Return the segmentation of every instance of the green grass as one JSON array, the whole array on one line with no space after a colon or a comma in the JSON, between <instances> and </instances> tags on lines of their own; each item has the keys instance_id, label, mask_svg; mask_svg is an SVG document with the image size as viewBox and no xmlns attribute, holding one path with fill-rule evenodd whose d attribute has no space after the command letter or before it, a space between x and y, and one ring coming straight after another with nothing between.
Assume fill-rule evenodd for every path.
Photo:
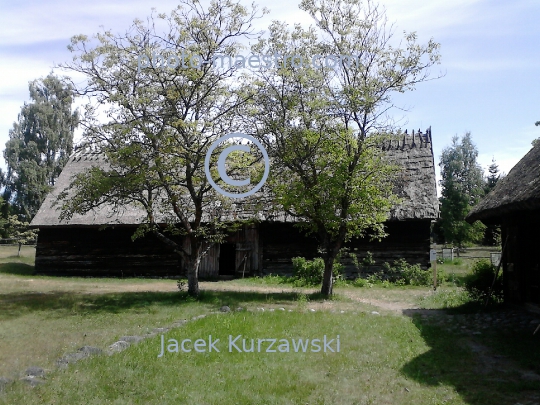
<instances>
[{"instance_id":1,"label":"green grass","mask_svg":"<svg viewBox=\"0 0 540 405\"><path fill-rule=\"evenodd\" d=\"M143 342L111 357L102 356L83 361L70 368L51 375L46 385L30 389L21 383L10 386L5 396L0 398L0 403L119 404L421 404L502 404L518 400L522 389L540 389L539 384L510 381L493 384L493 374L478 374L475 370L476 363L468 347L456 343L459 337L432 326L423 325L419 319L394 316L378 316L363 312L358 313L334 314L326 312L294 312L257 313L245 312L213 315L164 334L165 343L170 340L219 338L218 353L166 353L159 359L161 343L159 336ZM228 352L228 335L250 338L305 339L340 336L340 352L270 353L263 352L245 353Z\"/></svg>"},{"instance_id":2,"label":"green grass","mask_svg":"<svg viewBox=\"0 0 540 405\"><path fill-rule=\"evenodd\" d=\"M438 290L419 298L417 301L418 305L422 308L431 309L438 309L459 308L470 303L470 296L463 288L439 288Z\"/></svg>"},{"instance_id":3,"label":"green grass","mask_svg":"<svg viewBox=\"0 0 540 405\"><path fill-rule=\"evenodd\" d=\"M25 250L21 259L0 248L0 376L18 379L26 367L34 365L53 370L56 359L85 345L105 348L123 335L142 335L156 327L168 326L175 321L219 310L222 305L250 309L229 314L212 315L168 332L165 339L206 338L209 334L225 343L229 334L257 338L314 338L340 335L341 351L336 353L169 353L159 359L160 337L152 338L110 357L98 356L47 374L45 386L31 388L19 381L8 386L0 398L0 404L54 403L59 404L361 404L467 404L472 405L525 403L532 390L540 390L539 383L524 382L511 370L494 370L480 374L483 364L469 348L463 335L458 335L415 317L401 316L389 310L395 307L410 308L419 302L423 308L454 308L457 312L467 308L466 298L456 282L448 282L434 294L429 287L382 285L360 288L344 284L337 286L334 300L324 300L315 288L299 288L283 282L281 278L235 280L227 282L201 283L204 292L198 301L178 291L174 280L125 279L95 279L34 276L32 250ZM523 368L539 370L538 337L516 333L507 335L495 330L473 337L497 354L505 354ZM467 272L465 259L462 264L447 264L458 274ZM387 311L369 304L389 304ZM285 311L268 312L269 308L285 307ZM263 312L256 311L261 306L268 309Z\"/></svg>"}]
</instances>

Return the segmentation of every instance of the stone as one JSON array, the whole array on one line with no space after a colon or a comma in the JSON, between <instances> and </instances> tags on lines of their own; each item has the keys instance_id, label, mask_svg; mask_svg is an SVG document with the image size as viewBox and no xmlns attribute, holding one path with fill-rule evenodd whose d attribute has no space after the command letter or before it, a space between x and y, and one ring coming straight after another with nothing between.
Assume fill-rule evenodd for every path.
<instances>
[{"instance_id":1,"label":"stone","mask_svg":"<svg viewBox=\"0 0 540 405\"><path fill-rule=\"evenodd\" d=\"M170 328L157 328L153 329L153 332L156 333L164 333L170 330L168 329ZM197 317L193 318L193 319L197 319L195 318Z\"/></svg>"},{"instance_id":2,"label":"stone","mask_svg":"<svg viewBox=\"0 0 540 405\"><path fill-rule=\"evenodd\" d=\"M108 350L109 354L111 354L121 352L128 348L130 345L131 344L125 341L118 341L109 346Z\"/></svg>"},{"instance_id":3,"label":"stone","mask_svg":"<svg viewBox=\"0 0 540 405\"><path fill-rule=\"evenodd\" d=\"M380 313L376 311L372 311L371 314L376 315L380 315Z\"/></svg>"},{"instance_id":4,"label":"stone","mask_svg":"<svg viewBox=\"0 0 540 405\"><path fill-rule=\"evenodd\" d=\"M2 392L8 384L9 385L12 381L12 380L8 378L4 377L0 377L0 392Z\"/></svg>"},{"instance_id":5,"label":"stone","mask_svg":"<svg viewBox=\"0 0 540 405\"><path fill-rule=\"evenodd\" d=\"M119 341L123 341L127 342L131 344L141 342L139 341L144 340L144 337L140 336L136 336L134 335L132 336L124 336L120 337Z\"/></svg>"},{"instance_id":6,"label":"stone","mask_svg":"<svg viewBox=\"0 0 540 405\"><path fill-rule=\"evenodd\" d=\"M69 353L65 355L56 361L57 366L60 367L67 367L69 363L70 364L74 363L88 356L89 355L82 352L77 352L75 353Z\"/></svg>"},{"instance_id":7,"label":"stone","mask_svg":"<svg viewBox=\"0 0 540 405\"><path fill-rule=\"evenodd\" d=\"M43 384L46 382L42 380L33 376L26 376L28 377L24 377L20 380L28 384L32 387L34 387L38 385Z\"/></svg>"},{"instance_id":8,"label":"stone","mask_svg":"<svg viewBox=\"0 0 540 405\"><path fill-rule=\"evenodd\" d=\"M312 312L316 312L316 310L312 308L309 310Z\"/></svg>"},{"instance_id":9,"label":"stone","mask_svg":"<svg viewBox=\"0 0 540 405\"><path fill-rule=\"evenodd\" d=\"M42 377L45 375L45 371L41 368L36 366L30 366L32 367L28 367L25 372L26 376Z\"/></svg>"},{"instance_id":10,"label":"stone","mask_svg":"<svg viewBox=\"0 0 540 405\"><path fill-rule=\"evenodd\" d=\"M282 307L278 309L281 311L285 311L285 308Z\"/></svg>"},{"instance_id":11,"label":"stone","mask_svg":"<svg viewBox=\"0 0 540 405\"><path fill-rule=\"evenodd\" d=\"M242 311L245 309L241 307L239 307L235 310L238 311Z\"/></svg>"},{"instance_id":12,"label":"stone","mask_svg":"<svg viewBox=\"0 0 540 405\"><path fill-rule=\"evenodd\" d=\"M97 355L102 354L103 350L99 348L90 346L84 346L79 349L78 348L78 352L83 353L87 356L93 355Z\"/></svg>"},{"instance_id":13,"label":"stone","mask_svg":"<svg viewBox=\"0 0 540 405\"><path fill-rule=\"evenodd\" d=\"M77 352L73 353L69 353L65 355L61 358L57 360L57 366L67 366L67 364L74 363L89 356L101 354L103 352L100 348L89 346L84 346L79 348Z\"/></svg>"},{"instance_id":14,"label":"stone","mask_svg":"<svg viewBox=\"0 0 540 405\"><path fill-rule=\"evenodd\" d=\"M229 306L222 306L220 309L221 312L226 312L224 313L231 312L231 310Z\"/></svg>"}]
</instances>

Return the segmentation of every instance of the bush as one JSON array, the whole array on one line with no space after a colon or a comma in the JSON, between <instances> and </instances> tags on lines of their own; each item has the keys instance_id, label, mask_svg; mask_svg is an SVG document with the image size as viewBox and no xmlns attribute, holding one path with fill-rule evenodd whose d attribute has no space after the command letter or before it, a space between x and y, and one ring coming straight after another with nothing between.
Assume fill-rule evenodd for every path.
<instances>
[{"instance_id":1,"label":"bush","mask_svg":"<svg viewBox=\"0 0 540 405\"><path fill-rule=\"evenodd\" d=\"M487 298L494 279L496 268L487 259L482 259L475 262L472 268L472 272L465 277L464 282L464 286L472 298L479 301ZM503 297L503 289L502 274L500 273L497 278L493 287L493 290L490 301L494 302L501 302Z\"/></svg>"},{"instance_id":2,"label":"bush","mask_svg":"<svg viewBox=\"0 0 540 405\"><path fill-rule=\"evenodd\" d=\"M371 252L367 250L366 255L362 260L362 264L365 266L370 266L374 264L375 264L375 260L374 260Z\"/></svg>"},{"instance_id":3,"label":"bush","mask_svg":"<svg viewBox=\"0 0 540 405\"><path fill-rule=\"evenodd\" d=\"M359 287L370 286L377 284L384 287L388 287L392 285L399 286L409 285L418 286L433 286L433 269L428 269L424 270L417 264L409 264L403 259L394 261L393 266L386 262L383 264L384 270L371 274L365 279L358 278L352 284ZM437 268L437 286L447 281L448 277L444 270Z\"/></svg>"},{"instance_id":4,"label":"bush","mask_svg":"<svg viewBox=\"0 0 540 405\"><path fill-rule=\"evenodd\" d=\"M386 278L389 282L399 285L428 286L433 284L433 274L431 269L424 270L417 264L409 264L403 258L394 262L392 266L388 263L384 263ZM437 283L439 284L445 281L445 276L443 271L438 272Z\"/></svg>"},{"instance_id":5,"label":"bush","mask_svg":"<svg viewBox=\"0 0 540 405\"><path fill-rule=\"evenodd\" d=\"M322 284L324 271L324 262L322 258L316 258L312 260L307 260L303 257L296 257L292 259L294 272L295 277L299 285L317 285ZM342 279L342 273L344 266L336 260L333 266L333 276L334 282Z\"/></svg>"},{"instance_id":6,"label":"bush","mask_svg":"<svg viewBox=\"0 0 540 405\"><path fill-rule=\"evenodd\" d=\"M359 277L352 282L352 285L356 287L368 287L370 288L374 285L369 280Z\"/></svg>"}]
</instances>

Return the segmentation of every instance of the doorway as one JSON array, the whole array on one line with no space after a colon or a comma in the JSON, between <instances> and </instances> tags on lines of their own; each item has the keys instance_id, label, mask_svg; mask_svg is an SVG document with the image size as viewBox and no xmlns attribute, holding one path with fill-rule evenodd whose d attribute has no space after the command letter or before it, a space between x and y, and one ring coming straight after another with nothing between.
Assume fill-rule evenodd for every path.
<instances>
[{"instance_id":1,"label":"doorway","mask_svg":"<svg viewBox=\"0 0 540 405\"><path fill-rule=\"evenodd\" d=\"M225 243L220 245L219 268L219 275L233 276L235 275L236 257L236 245L233 243Z\"/></svg>"}]
</instances>

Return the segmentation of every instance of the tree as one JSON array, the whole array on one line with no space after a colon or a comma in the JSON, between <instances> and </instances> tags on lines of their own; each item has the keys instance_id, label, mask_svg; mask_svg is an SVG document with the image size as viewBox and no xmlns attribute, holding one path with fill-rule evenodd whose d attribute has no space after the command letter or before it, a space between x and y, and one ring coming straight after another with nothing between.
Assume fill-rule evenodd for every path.
<instances>
[{"instance_id":1,"label":"tree","mask_svg":"<svg viewBox=\"0 0 540 405\"><path fill-rule=\"evenodd\" d=\"M96 104L87 106L82 122L84 129L83 146L97 151L108 159L107 166L96 167L78 176L57 201L62 205L62 218L69 218L75 213L85 213L106 203L118 210L130 205L143 208L145 215L133 238L151 234L177 253L187 271L189 295L199 296L198 272L200 260L212 244L222 240L230 223L223 218L227 211L229 200L214 191L205 174L205 156L213 142L224 135L238 131L239 125L236 111L253 96L253 91L244 82L239 70L233 65L205 63L217 55L236 57L242 49L242 42L254 36L251 26L258 14L255 6L250 10L230 0L212 1L206 11L198 1L183 0L170 14L151 15L147 25L137 19L125 34L117 36L108 31L96 35L97 45L93 46L88 37L82 35L72 38L71 52L76 53L74 62L62 67L86 75L87 85L78 92L95 96ZM98 122L97 115L100 110L106 114L107 122ZM156 31L158 26L165 27L164 33Z\"/></svg>"},{"instance_id":2,"label":"tree","mask_svg":"<svg viewBox=\"0 0 540 405\"><path fill-rule=\"evenodd\" d=\"M488 175L486 181L485 194L489 193L490 191L494 189L496 185L500 178L500 174L498 166L494 158L492 158L492 162L488 168Z\"/></svg>"},{"instance_id":3,"label":"tree","mask_svg":"<svg viewBox=\"0 0 540 405\"><path fill-rule=\"evenodd\" d=\"M478 152L472 141L471 133L467 132L460 141L458 136L453 137L451 146L444 149L440 159L442 195L440 199L441 205L441 224L446 242L457 244L458 250L463 247L464 243L479 241L483 234L484 226L478 221L471 225L466 222L465 218L470 210L484 194L483 172L476 160Z\"/></svg>"},{"instance_id":4,"label":"tree","mask_svg":"<svg viewBox=\"0 0 540 405\"><path fill-rule=\"evenodd\" d=\"M17 215L11 215L6 219L0 218L0 227L2 227L4 232L5 232L6 238L11 239L18 244L18 255L19 257L22 245L31 241L35 241L37 237L37 230L29 228L29 223L25 221L20 221Z\"/></svg>"},{"instance_id":5,"label":"tree","mask_svg":"<svg viewBox=\"0 0 540 405\"><path fill-rule=\"evenodd\" d=\"M74 131L78 123L78 111L71 111L74 99L73 87L51 73L47 77L30 82L29 87L31 102L23 105L17 121L10 131L4 154L7 165L4 197L11 202L16 213L27 221L31 220L58 177L72 152Z\"/></svg>"},{"instance_id":6,"label":"tree","mask_svg":"<svg viewBox=\"0 0 540 405\"><path fill-rule=\"evenodd\" d=\"M9 237L8 234L6 227L7 222L10 215L10 207L8 202L6 201L1 197L0 198L0 237L4 239Z\"/></svg>"},{"instance_id":7,"label":"tree","mask_svg":"<svg viewBox=\"0 0 540 405\"><path fill-rule=\"evenodd\" d=\"M270 54L294 55L289 64L283 63L269 72L263 71L259 74L257 98L253 108L260 137L264 138L273 158L273 177L272 189L277 205L299 220L304 230L318 238L325 265L321 294L328 296L332 294L332 270L334 261L346 241L355 236L370 236L376 238L385 236L383 223L396 199L392 192L392 176L397 169L382 157L377 145L378 136L392 129L384 116L392 106L391 94L414 89L415 84L427 80L428 68L439 61L438 44L431 40L425 45L417 45L415 33L405 35L405 46L396 48L390 45L391 32L387 28L384 13L373 1L347 0L303 0L300 7L314 18L315 26L306 31L297 25L290 33L284 24L277 22L270 27L270 39L258 43L254 51ZM311 65L300 61L312 61L316 57L327 63Z\"/></svg>"},{"instance_id":8,"label":"tree","mask_svg":"<svg viewBox=\"0 0 540 405\"><path fill-rule=\"evenodd\" d=\"M540 138L538 138L532 141L532 145L535 146L539 143L537 142L540 142ZM540 126L540 121L537 121L535 124L535 126Z\"/></svg>"},{"instance_id":9,"label":"tree","mask_svg":"<svg viewBox=\"0 0 540 405\"><path fill-rule=\"evenodd\" d=\"M491 224L486 225L484 233L483 244L491 246L495 246L501 244L501 231L500 226ZM501 176L498 166L496 163L494 158L492 158L492 162L488 168L488 175L486 179L485 186L485 194L487 194L494 189Z\"/></svg>"},{"instance_id":10,"label":"tree","mask_svg":"<svg viewBox=\"0 0 540 405\"><path fill-rule=\"evenodd\" d=\"M29 223L25 221L20 221L17 215L9 215L10 210L9 203L5 201L1 196L0 198L0 234L2 238L10 239L18 243L18 255L20 256L21 245L33 241L37 238L37 230L31 229L29 227Z\"/></svg>"}]
</instances>

